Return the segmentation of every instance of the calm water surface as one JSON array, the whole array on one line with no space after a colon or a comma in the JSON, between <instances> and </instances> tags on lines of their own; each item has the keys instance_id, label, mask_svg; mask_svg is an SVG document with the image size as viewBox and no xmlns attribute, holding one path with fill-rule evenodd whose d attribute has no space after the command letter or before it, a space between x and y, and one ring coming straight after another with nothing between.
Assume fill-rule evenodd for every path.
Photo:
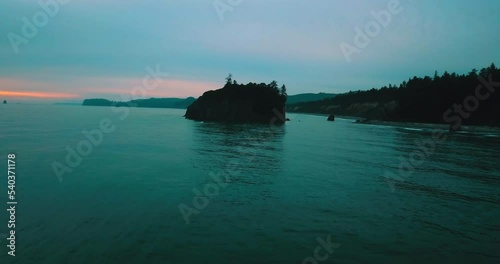
<instances>
[{"instance_id":1,"label":"calm water surface","mask_svg":"<svg viewBox=\"0 0 500 264\"><path fill-rule=\"evenodd\" d=\"M8 104L0 106L0 166L6 172L6 155L12 152L16 154L17 197L16 258L8 257L5 238L0 236L0 263L301 263L307 257L313 257L319 238L341 244L325 263L500 263L500 132L454 133L408 175L401 177L393 193L383 174L387 171L397 173L400 160L420 148L413 141L431 139L431 130L355 124L350 120L340 119L332 123L320 116L289 114L292 121L280 127L265 125L233 125L195 122L181 118L185 110L131 108L129 116L122 120L113 108L72 106ZM52 167L53 162L66 163L67 147L74 149L86 138L81 131L99 129L99 121L108 118L116 129L104 135L101 144L93 147L91 153L59 181ZM179 210L180 203L193 207L194 188L201 191L217 182L211 177L229 168L231 172L215 196L211 196L207 206L190 216L188 225ZM5 173L0 188L0 233L7 233L7 181Z\"/></svg>"}]
</instances>

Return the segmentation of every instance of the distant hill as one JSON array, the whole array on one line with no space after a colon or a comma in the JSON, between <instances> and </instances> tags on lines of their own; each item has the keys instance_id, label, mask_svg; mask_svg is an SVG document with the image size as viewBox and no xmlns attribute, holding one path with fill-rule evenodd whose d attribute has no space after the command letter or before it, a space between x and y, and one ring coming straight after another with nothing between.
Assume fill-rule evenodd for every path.
<instances>
[{"instance_id":1,"label":"distant hill","mask_svg":"<svg viewBox=\"0 0 500 264\"><path fill-rule=\"evenodd\" d=\"M58 101L52 103L55 105L81 105L82 103L82 101L80 100L76 100L72 99L74 100L70 100Z\"/></svg>"},{"instance_id":2,"label":"distant hill","mask_svg":"<svg viewBox=\"0 0 500 264\"><path fill-rule=\"evenodd\" d=\"M58 102L54 103L54 105L82 105L82 103L65 102Z\"/></svg>"},{"instance_id":3,"label":"distant hill","mask_svg":"<svg viewBox=\"0 0 500 264\"><path fill-rule=\"evenodd\" d=\"M195 101L196 99L192 97L184 98L157 98L141 99L133 100L126 102L111 101L106 99L84 99L82 106L115 106L119 107L123 106L127 107L135 107L158 108L172 108L185 109Z\"/></svg>"},{"instance_id":4,"label":"distant hill","mask_svg":"<svg viewBox=\"0 0 500 264\"><path fill-rule=\"evenodd\" d=\"M329 98L332 98L336 96L336 94L326 93L303 93L305 94L289 95L288 96L287 101L287 105L299 103L304 102L317 101Z\"/></svg>"},{"instance_id":5,"label":"distant hill","mask_svg":"<svg viewBox=\"0 0 500 264\"><path fill-rule=\"evenodd\" d=\"M449 123L453 130L459 129L462 124L471 125L489 125L496 126L500 125L500 95L494 90L499 86L500 76L500 70L492 63L491 65L480 70L473 69L467 74L460 74L444 72L441 76L436 72L433 77L428 76L422 77L413 77L397 86L393 85L386 86L376 89L361 91L352 91L348 93L340 94L332 98L316 101L287 104L287 112L295 112L342 115L360 117L374 120L428 123Z\"/></svg>"}]
</instances>

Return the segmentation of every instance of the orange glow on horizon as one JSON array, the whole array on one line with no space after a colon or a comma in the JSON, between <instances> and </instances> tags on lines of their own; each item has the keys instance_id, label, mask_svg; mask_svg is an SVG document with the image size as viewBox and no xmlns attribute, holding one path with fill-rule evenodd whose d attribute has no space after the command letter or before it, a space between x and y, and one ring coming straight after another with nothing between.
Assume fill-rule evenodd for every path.
<instances>
[{"instance_id":1,"label":"orange glow on horizon","mask_svg":"<svg viewBox=\"0 0 500 264\"><path fill-rule=\"evenodd\" d=\"M14 91L10 91L0 90L0 96L15 97L24 97L45 98L74 98L79 97L79 95L73 94L60 93L40 92L32 92Z\"/></svg>"}]
</instances>

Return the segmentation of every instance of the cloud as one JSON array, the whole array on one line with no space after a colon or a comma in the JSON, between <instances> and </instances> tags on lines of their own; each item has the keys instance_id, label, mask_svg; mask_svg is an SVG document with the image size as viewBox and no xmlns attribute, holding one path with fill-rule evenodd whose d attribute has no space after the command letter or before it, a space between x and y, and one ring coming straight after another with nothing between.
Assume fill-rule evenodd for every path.
<instances>
[{"instance_id":1,"label":"cloud","mask_svg":"<svg viewBox=\"0 0 500 264\"><path fill-rule=\"evenodd\" d=\"M10 91L0 90L0 96L4 96L8 98L14 98L18 99L27 98L37 98L42 99L40 98L57 99L65 99L76 98L79 96L75 94L58 93L46 92L40 92L18 91Z\"/></svg>"}]
</instances>

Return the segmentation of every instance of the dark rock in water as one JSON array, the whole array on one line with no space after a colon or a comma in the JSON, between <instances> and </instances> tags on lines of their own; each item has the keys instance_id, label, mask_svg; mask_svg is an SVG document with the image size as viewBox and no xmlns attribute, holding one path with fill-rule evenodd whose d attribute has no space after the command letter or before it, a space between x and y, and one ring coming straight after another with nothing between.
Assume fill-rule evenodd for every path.
<instances>
[{"instance_id":1,"label":"dark rock in water","mask_svg":"<svg viewBox=\"0 0 500 264\"><path fill-rule=\"evenodd\" d=\"M330 114L327 120L328 121L334 121L335 120L335 116L332 114Z\"/></svg>"},{"instance_id":2,"label":"dark rock in water","mask_svg":"<svg viewBox=\"0 0 500 264\"><path fill-rule=\"evenodd\" d=\"M206 92L188 107L184 118L199 121L212 121L227 122L250 123L264 123L283 124L286 119L285 113L286 89L283 85L280 92L277 87L277 83L273 81L272 83L268 85L263 83L259 84L249 83L245 85L234 82L228 77L228 81L224 87L220 89Z\"/></svg>"},{"instance_id":3,"label":"dark rock in water","mask_svg":"<svg viewBox=\"0 0 500 264\"><path fill-rule=\"evenodd\" d=\"M290 121L290 119L288 118L286 118L286 121Z\"/></svg>"},{"instance_id":4,"label":"dark rock in water","mask_svg":"<svg viewBox=\"0 0 500 264\"><path fill-rule=\"evenodd\" d=\"M7 101L5 100L4 99L3 104L7 104Z\"/></svg>"}]
</instances>

